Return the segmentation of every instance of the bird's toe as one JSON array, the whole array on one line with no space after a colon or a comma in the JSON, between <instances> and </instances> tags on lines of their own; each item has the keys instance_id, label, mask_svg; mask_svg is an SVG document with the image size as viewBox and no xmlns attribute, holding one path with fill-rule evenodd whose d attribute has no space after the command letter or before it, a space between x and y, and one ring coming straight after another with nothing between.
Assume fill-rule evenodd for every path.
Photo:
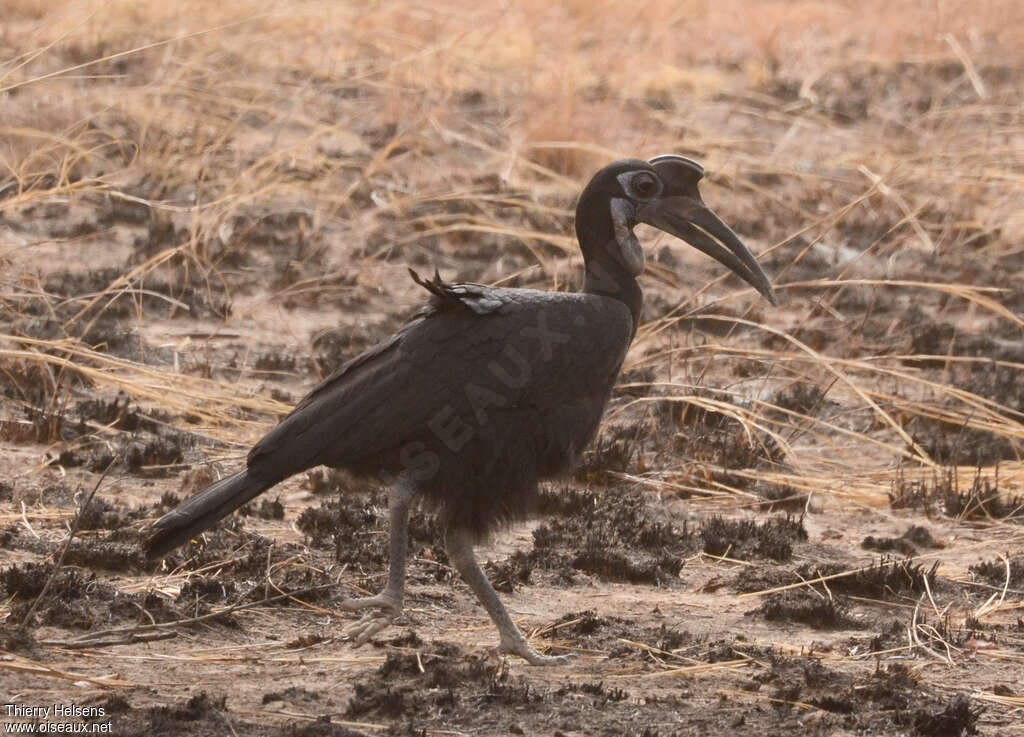
<instances>
[{"instance_id":1,"label":"bird's toe","mask_svg":"<svg viewBox=\"0 0 1024 737\"><path fill-rule=\"evenodd\" d=\"M556 656L546 655L539 653L524 642L503 643L499 648L499 651L505 654L518 656L522 658L532 665L541 666L558 666L567 664L578 656L574 653L568 653Z\"/></svg>"},{"instance_id":2,"label":"bird's toe","mask_svg":"<svg viewBox=\"0 0 1024 737\"><path fill-rule=\"evenodd\" d=\"M353 647L357 648L365 644L382 631L395 624L401 615L382 611L368 614L346 630L345 636L353 643Z\"/></svg>"},{"instance_id":3,"label":"bird's toe","mask_svg":"<svg viewBox=\"0 0 1024 737\"><path fill-rule=\"evenodd\" d=\"M400 615L402 611L402 603L401 599L385 591L376 595L367 597L343 599L338 605L340 608L347 611L359 611L365 609L378 609L396 616Z\"/></svg>"},{"instance_id":4,"label":"bird's toe","mask_svg":"<svg viewBox=\"0 0 1024 737\"><path fill-rule=\"evenodd\" d=\"M377 634L395 623L402 616L403 610L401 600L386 591L374 596L344 600L337 606L347 611L360 611L366 609L374 609L378 611L367 612L361 619L346 630L345 637L353 643L353 647L358 647L368 642Z\"/></svg>"}]
</instances>

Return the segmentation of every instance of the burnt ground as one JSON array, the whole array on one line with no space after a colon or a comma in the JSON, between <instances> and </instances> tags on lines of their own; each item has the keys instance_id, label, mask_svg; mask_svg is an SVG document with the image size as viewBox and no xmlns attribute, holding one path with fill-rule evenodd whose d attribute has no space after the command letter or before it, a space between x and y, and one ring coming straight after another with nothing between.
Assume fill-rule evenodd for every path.
<instances>
[{"instance_id":1,"label":"burnt ground","mask_svg":"<svg viewBox=\"0 0 1024 737\"><path fill-rule=\"evenodd\" d=\"M725 726L739 733L888 734L1012 734L1012 719L971 697L982 687L1006 699L1016 698L1024 629L1020 621L963 619L1008 582L1001 561L980 560L961 581L928 560L938 550L946 560L955 523L945 516L905 527L901 535L857 537L824 526L820 513L768 512L740 519L691 515L684 500L662 501L621 483L553 487L540 500L543 522L507 535L483 551L490 575L540 649L579 656L566 668L538 669L494 654L491 626L446 562L430 517L413 516L408 611L401 623L358 650L345 641L344 629L355 617L331 608L338 598L378 587L385 560L386 512L382 490L358 486L342 474L313 474L244 516L229 520L161 563L147 565L138 553L139 523L167 508L171 497L133 506L109 494L76 511L72 490L59 485L40 491L40 498L82 519L58 573L50 562L61 535L35 536L15 522L3 530L9 563L0 572L0 586L9 605L3 637L7 685L42 702L69 698L65 678L75 679L74 702L103 708L117 735L223 734L228 724L239 734L404 734L450 730L460 734L700 734ZM1021 559L1010 560L1009 600L1020 600ZM24 499L26 484L8 486L10 500ZM935 679L953 670L956 682ZM862 550L899 551L864 555Z\"/></svg>"},{"instance_id":2,"label":"burnt ground","mask_svg":"<svg viewBox=\"0 0 1024 737\"><path fill-rule=\"evenodd\" d=\"M1021 84L1024 73L1011 2L997 22L982 13L949 18L888 7L869 28L823 4L758 5L760 23L737 32L728 6L690 19L653 5L626 46L614 21L561 6L496 10L453 1L437 12L388 1L367 11L296 4L287 19L204 5L171 19L148 1L121 15L65 16L47 4L17 3L0 30L0 118L7 121L0 179L0 693L18 705L76 704L121 735L912 735L1024 735L1024 301L1021 290ZM242 461L246 448L324 374L398 328L424 298L405 270L540 289L575 288L580 264L568 235L579 184L608 157L671 150L707 163L706 199L761 257L783 300L772 309L693 249L646 231L645 314L599 436L576 473L545 486L532 523L504 531L479 549L489 575L538 650L578 655L568 666L542 669L498 656L491 622L449 566L435 521L421 511L412 518L407 608L402 620L359 649L344 634L358 616L340 610L339 599L377 590L386 568L386 489L324 468L290 479L158 564L140 553L149 522ZM113 59L111 53L238 21L240 26ZM689 40L684 51L662 48L660 28ZM89 73L35 79L86 62ZM619 72L627 45L635 74Z\"/></svg>"}]
</instances>

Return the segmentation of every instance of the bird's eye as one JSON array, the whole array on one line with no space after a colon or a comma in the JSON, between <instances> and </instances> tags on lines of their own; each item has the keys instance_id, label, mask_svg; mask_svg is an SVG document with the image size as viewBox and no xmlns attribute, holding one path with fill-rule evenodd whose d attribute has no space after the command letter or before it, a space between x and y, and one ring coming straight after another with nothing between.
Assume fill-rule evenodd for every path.
<instances>
[{"instance_id":1,"label":"bird's eye","mask_svg":"<svg viewBox=\"0 0 1024 737\"><path fill-rule=\"evenodd\" d=\"M658 195L661 190L661 185L657 178L647 172L639 172L632 177L630 181L631 194L640 199L649 199Z\"/></svg>"}]
</instances>

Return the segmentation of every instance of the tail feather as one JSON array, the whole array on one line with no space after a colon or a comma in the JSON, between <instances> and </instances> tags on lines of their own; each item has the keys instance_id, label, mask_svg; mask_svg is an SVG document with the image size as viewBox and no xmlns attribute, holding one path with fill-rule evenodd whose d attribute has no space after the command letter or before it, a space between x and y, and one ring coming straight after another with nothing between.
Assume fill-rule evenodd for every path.
<instances>
[{"instance_id":1,"label":"tail feather","mask_svg":"<svg viewBox=\"0 0 1024 737\"><path fill-rule=\"evenodd\" d=\"M218 521L273 485L276 481L254 476L246 469L221 480L188 499L176 508L159 519L153 525L157 532L148 540L146 554L149 559L158 558L214 525Z\"/></svg>"}]
</instances>

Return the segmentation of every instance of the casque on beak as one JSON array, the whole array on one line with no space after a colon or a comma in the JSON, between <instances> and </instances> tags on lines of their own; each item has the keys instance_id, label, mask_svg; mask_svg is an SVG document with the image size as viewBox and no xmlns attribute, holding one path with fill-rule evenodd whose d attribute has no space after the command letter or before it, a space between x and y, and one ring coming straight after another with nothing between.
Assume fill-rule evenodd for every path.
<instances>
[{"instance_id":1,"label":"casque on beak","mask_svg":"<svg viewBox=\"0 0 1024 737\"><path fill-rule=\"evenodd\" d=\"M703 169L694 162L681 156L665 155L649 160L666 186L661 196L638 208L636 219L679 238L723 264L753 287L775 306L777 301L767 276L753 255L732 230L701 200L696 184L703 174Z\"/></svg>"}]
</instances>

